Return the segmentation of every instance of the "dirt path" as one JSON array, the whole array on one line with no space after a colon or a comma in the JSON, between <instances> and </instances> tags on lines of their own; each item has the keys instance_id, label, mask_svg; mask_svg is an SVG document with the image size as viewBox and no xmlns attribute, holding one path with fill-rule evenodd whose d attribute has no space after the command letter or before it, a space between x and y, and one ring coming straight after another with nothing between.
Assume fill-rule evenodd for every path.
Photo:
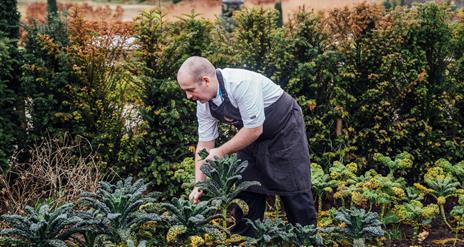
<instances>
[{"instance_id":1,"label":"dirt path","mask_svg":"<svg viewBox=\"0 0 464 247\"><path fill-rule=\"evenodd\" d=\"M181 15L191 13L192 10L204 17L208 19L214 19L221 11L220 1L210 0L184 0L175 5L170 3L162 2L161 6L167 15L168 19L172 20ZM295 12L302 6L308 9L312 9L315 11L324 11L338 7L351 6L362 2L375 3L381 3L383 0L298 0L282 0L282 5L284 17L286 20L290 14ZM131 20L144 10L158 7L158 4L119 4L88 1L58 0L59 3L67 3L71 2L82 3L87 3L93 6L101 6L108 5L114 10L118 5L122 6L124 10L123 19L125 21ZM274 8L274 1L245 0L245 6L250 7L261 6L265 8ZM46 2L46 0L19 0L18 3L19 10L23 17L28 3L37 2Z\"/></svg>"}]
</instances>

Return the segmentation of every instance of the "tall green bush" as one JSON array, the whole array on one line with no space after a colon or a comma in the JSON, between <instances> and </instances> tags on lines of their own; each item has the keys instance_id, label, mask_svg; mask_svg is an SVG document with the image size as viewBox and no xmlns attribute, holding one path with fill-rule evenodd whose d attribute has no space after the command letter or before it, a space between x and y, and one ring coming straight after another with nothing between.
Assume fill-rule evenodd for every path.
<instances>
[{"instance_id":1,"label":"tall green bush","mask_svg":"<svg viewBox=\"0 0 464 247\"><path fill-rule=\"evenodd\" d=\"M343 54L335 49L335 45L330 43L329 34L324 30L321 17L312 12L308 12L303 9L291 18L287 30L288 51L292 54L287 71L283 74L287 76L286 90L293 96L297 98L299 103L303 110L312 161L326 166L332 163L332 160L344 159L349 148L346 136L336 132L337 121L347 115L343 107L349 96L346 92L340 74Z\"/></svg>"},{"instance_id":2,"label":"tall green bush","mask_svg":"<svg viewBox=\"0 0 464 247\"><path fill-rule=\"evenodd\" d=\"M30 115L29 134L27 142L32 143L38 140L45 134L53 136L68 131L72 134L76 127L72 125L69 106L63 103L69 101L70 97L66 93L66 86L75 80L72 74L72 65L68 59L66 48L68 45L67 29L63 20L56 18L51 18L44 24L35 23L27 28L26 26L27 37L25 41L23 72L21 76L21 80L27 96L27 105Z\"/></svg>"},{"instance_id":3,"label":"tall green bush","mask_svg":"<svg viewBox=\"0 0 464 247\"><path fill-rule=\"evenodd\" d=\"M333 12L330 17L332 42L338 42L337 49L343 53L343 66L340 71L342 86L350 100L341 106L346 110L346 116L342 128L353 131L348 140L355 149L348 158L359 160L372 160L372 155L378 151L393 156L404 150L413 153L417 161L414 168L416 176L424 172L423 164L444 156L458 160L462 159L462 135L459 131L461 125L458 102L462 94L456 90L462 83L453 78L449 72L451 38L452 28L449 10L444 6L433 4L425 4L413 9L398 9L386 15L375 7L361 5L351 10L340 10ZM419 177L412 176L408 179L415 180ZM452 80L455 84L449 85Z\"/></svg>"},{"instance_id":4,"label":"tall green bush","mask_svg":"<svg viewBox=\"0 0 464 247\"><path fill-rule=\"evenodd\" d=\"M15 0L5 0L0 7L0 32L7 37L11 38L12 39L18 39L19 37L19 20L20 16L18 11L17 8L17 1Z\"/></svg>"},{"instance_id":5,"label":"tall green bush","mask_svg":"<svg viewBox=\"0 0 464 247\"><path fill-rule=\"evenodd\" d=\"M120 166L120 163L125 163L125 159L120 156L124 139L132 127L131 112L133 105L129 100L131 82L133 77L128 68L128 64L132 59L130 55L134 46L130 42L132 31L123 24L115 24L105 23L95 27L91 22L86 20L76 12L72 14L68 24L69 42L67 50L69 62L73 65L72 73L75 78L66 88L66 94L71 98L65 104L70 106L72 119L80 129L75 129L74 133L86 137L101 156L105 168L111 168L111 166ZM129 136L128 142L132 141Z\"/></svg>"},{"instance_id":6,"label":"tall green bush","mask_svg":"<svg viewBox=\"0 0 464 247\"><path fill-rule=\"evenodd\" d=\"M14 92L10 87L10 82L13 76L13 60L10 53L11 45L11 41L4 37L0 37L0 74L2 75L0 79L0 170L5 171L8 167L8 162L14 148L17 126L17 122L14 120L16 115L14 109L15 96Z\"/></svg>"},{"instance_id":7,"label":"tall green bush","mask_svg":"<svg viewBox=\"0 0 464 247\"><path fill-rule=\"evenodd\" d=\"M24 107L21 87L19 79L20 64L21 60L17 44L19 36L19 13L17 10L17 4L16 0L8 0L1 3L0 10L0 170L3 171L8 168L8 161L13 151L16 143L16 139L22 134L21 127L24 127L24 118L19 119L19 116L24 116Z\"/></svg>"},{"instance_id":8,"label":"tall green bush","mask_svg":"<svg viewBox=\"0 0 464 247\"><path fill-rule=\"evenodd\" d=\"M278 17L276 10L266 10L261 8L259 9L245 9L238 13L234 18L236 25L232 33L234 58L232 66L243 68L260 72L272 79L277 83L280 83L281 73L285 72L280 70L285 68L285 63L289 62L286 50L286 41L284 35L283 29L277 26Z\"/></svg>"},{"instance_id":9,"label":"tall green bush","mask_svg":"<svg viewBox=\"0 0 464 247\"><path fill-rule=\"evenodd\" d=\"M167 23L162 12L157 10L142 13L136 23L136 33L140 49L138 57L143 66L140 72L141 99L143 103L140 114L146 125L143 147L144 153L142 175L147 176L154 181L155 186L162 188L168 194L173 194L178 192L181 184L174 182L169 179L175 172L175 163L180 161L186 156L193 155L190 146L194 145L197 140L196 133L195 103L188 101L175 80L177 70L185 59L192 55L203 56L208 55L211 38L210 33L213 27L210 22L199 18L193 13L180 19L174 23Z\"/></svg>"},{"instance_id":10,"label":"tall green bush","mask_svg":"<svg viewBox=\"0 0 464 247\"><path fill-rule=\"evenodd\" d=\"M36 24L29 28L27 34L23 83L28 90L29 102L31 117L30 142L35 142L44 135L59 136L65 133L69 133L73 136L82 136L90 142L92 149L98 152L102 169L111 166L121 166L120 163L129 160L123 151L129 150L122 146L133 144L132 136L128 135L133 105L129 104L127 88L132 78L127 67L130 52L132 48L128 42L131 32L124 24L107 24L95 25L86 20L76 11L70 13L67 19L49 17L48 22L43 25ZM80 150L84 153L88 153L92 150Z\"/></svg>"}]
</instances>

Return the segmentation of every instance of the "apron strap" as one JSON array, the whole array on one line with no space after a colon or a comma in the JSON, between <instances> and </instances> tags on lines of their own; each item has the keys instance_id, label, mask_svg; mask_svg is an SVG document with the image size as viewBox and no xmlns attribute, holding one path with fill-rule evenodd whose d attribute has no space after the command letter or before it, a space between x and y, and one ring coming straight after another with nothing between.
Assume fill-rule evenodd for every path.
<instances>
[{"instance_id":1,"label":"apron strap","mask_svg":"<svg viewBox=\"0 0 464 247\"><path fill-rule=\"evenodd\" d=\"M226 90L225 89L224 81L223 78L222 74L219 69L216 69L216 74L218 79L218 83L220 88L220 90L222 93L223 99L228 98L228 95Z\"/></svg>"}]
</instances>

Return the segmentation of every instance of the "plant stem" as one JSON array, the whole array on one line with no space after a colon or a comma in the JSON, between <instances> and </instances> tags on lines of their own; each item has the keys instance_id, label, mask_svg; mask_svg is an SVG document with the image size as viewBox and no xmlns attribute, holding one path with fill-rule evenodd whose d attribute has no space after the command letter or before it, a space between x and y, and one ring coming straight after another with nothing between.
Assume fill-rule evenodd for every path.
<instances>
[{"instance_id":1,"label":"plant stem","mask_svg":"<svg viewBox=\"0 0 464 247\"><path fill-rule=\"evenodd\" d=\"M353 239L353 247L363 247L367 246L365 244L365 239L363 238L356 238L358 239Z\"/></svg>"},{"instance_id":2,"label":"plant stem","mask_svg":"<svg viewBox=\"0 0 464 247\"><path fill-rule=\"evenodd\" d=\"M321 212L322 210L322 195L318 195L318 199L317 197L318 203L318 212Z\"/></svg>"},{"instance_id":3,"label":"plant stem","mask_svg":"<svg viewBox=\"0 0 464 247\"><path fill-rule=\"evenodd\" d=\"M227 227L227 209L226 207L222 209L223 222L223 226L225 230Z\"/></svg>"},{"instance_id":4,"label":"plant stem","mask_svg":"<svg viewBox=\"0 0 464 247\"><path fill-rule=\"evenodd\" d=\"M275 218L276 216L275 220L276 219L280 218L280 211L281 209L280 198L277 194L275 197L275 201L274 205L275 209Z\"/></svg>"},{"instance_id":5,"label":"plant stem","mask_svg":"<svg viewBox=\"0 0 464 247\"><path fill-rule=\"evenodd\" d=\"M380 218L381 221L383 221L383 218L385 213L385 209L386 205L384 204L382 204Z\"/></svg>"},{"instance_id":6,"label":"plant stem","mask_svg":"<svg viewBox=\"0 0 464 247\"><path fill-rule=\"evenodd\" d=\"M415 226L414 228L413 226L413 244L412 242L413 246L417 241L418 239L418 235L419 227Z\"/></svg>"},{"instance_id":7,"label":"plant stem","mask_svg":"<svg viewBox=\"0 0 464 247\"><path fill-rule=\"evenodd\" d=\"M453 230L452 226L449 224L446 218L446 216L444 210L444 205L442 205L440 204L439 206L442 217L442 218L444 222L449 228L451 230Z\"/></svg>"}]
</instances>

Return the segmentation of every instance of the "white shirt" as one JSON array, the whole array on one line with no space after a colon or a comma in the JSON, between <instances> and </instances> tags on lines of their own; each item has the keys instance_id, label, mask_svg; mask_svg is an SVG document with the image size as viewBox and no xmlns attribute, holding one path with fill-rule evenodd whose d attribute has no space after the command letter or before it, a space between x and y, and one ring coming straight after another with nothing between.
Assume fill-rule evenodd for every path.
<instances>
[{"instance_id":1,"label":"white shirt","mask_svg":"<svg viewBox=\"0 0 464 247\"><path fill-rule=\"evenodd\" d=\"M263 124L265 119L264 109L278 100L283 93L283 89L266 77L258 73L242 69L235 69L228 68L224 69L220 69L224 82L224 86L231 104L235 107L239 109L242 120L245 128L254 128ZM214 140L219 136L218 131L218 120L211 115L209 104L197 101L197 113L199 141L209 141ZM224 101L219 92L220 88L218 84L218 92L216 97L211 101L218 106Z\"/></svg>"}]
</instances>

